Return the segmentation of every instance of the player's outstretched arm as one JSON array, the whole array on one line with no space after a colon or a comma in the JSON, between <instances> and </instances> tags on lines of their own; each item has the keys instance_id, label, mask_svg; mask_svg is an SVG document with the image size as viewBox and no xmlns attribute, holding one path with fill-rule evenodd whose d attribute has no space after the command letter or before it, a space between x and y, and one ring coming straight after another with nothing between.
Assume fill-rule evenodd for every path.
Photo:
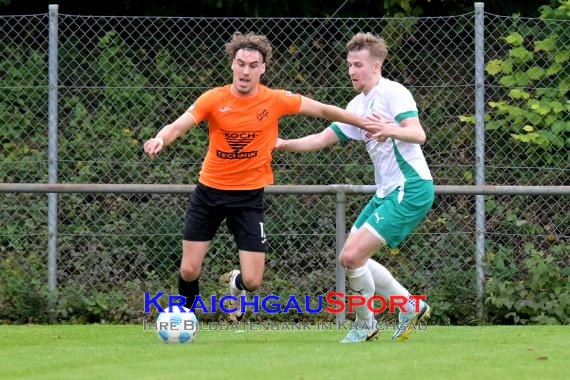
<instances>
[{"instance_id":1,"label":"player's outstretched arm","mask_svg":"<svg viewBox=\"0 0 570 380\"><path fill-rule=\"evenodd\" d=\"M328 128L317 134L309 135L301 138L288 140L278 138L275 146L275 150L278 150L294 152L309 152L321 150L328 146L339 142L340 140L334 131L330 128Z\"/></svg>"},{"instance_id":2,"label":"player's outstretched arm","mask_svg":"<svg viewBox=\"0 0 570 380\"><path fill-rule=\"evenodd\" d=\"M312 99L303 96L302 98L301 113L308 116L318 117L332 121L337 121L352 125L362 129L367 130L367 120L355 114L349 112L339 107L322 103Z\"/></svg>"},{"instance_id":3,"label":"player's outstretched arm","mask_svg":"<svg viewBox=\"0 0 570 380\"><path fill-rule=\"evenodd\" d=\"M161 129L155 137L148 140L144 143L144 150L152 159L161 151L163 147L172 143L176 139L195 126L196 124L195 120L191 113L187 111L172 123L167 125Z\"/></svg>"}]
</instances>

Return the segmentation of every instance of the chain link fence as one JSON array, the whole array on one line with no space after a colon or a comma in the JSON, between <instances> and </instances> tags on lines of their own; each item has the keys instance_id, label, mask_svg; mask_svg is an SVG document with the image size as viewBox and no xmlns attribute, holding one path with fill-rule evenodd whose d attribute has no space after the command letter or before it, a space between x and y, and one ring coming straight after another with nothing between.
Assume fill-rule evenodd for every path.
<instances>
[{"instance_id":1,"label":"chain link fence","mask_svg":"<svg viewBox=\"0 0 570 380\"><path fill-rule=\"evenodd\" d=\"M203 91L230 82L231 72L223 47L235 31L263 33L271 40L275 54L262 82L344 107L354 95L347 73L345 45L353 34L368 30L385 38L391 50L382 74L407 86L414 94L428 138L424 151L437 185L475 185L475 127L469 121L475 111L475 13L452 17L359 19L95 17L58 14L57 19L57 88L57 147L57 183L133 184L195 184L208 143L207 129L201 124L152 161L143 156L142 143L186 110ZM47 291L48 199L45 193L0 193L0 319L40 321L50 312L67 321L132 321L142 317L142 291L176 293L176 274L181 254L181 233L188 194L122 194L66 193L57 196L57 302L49 304L54 292ZM519 130L532 122L514 123L489 102L517 102L512 88L532 94L554 88L568 93L569 20L524 19L484 14L484 42L486 122L485 151L485 184L493 185L568 186L570 170L569 103L561 101L562 110L545 112L563 124L549 143L524 140L522 133L533 134L536 130ZM0 119L0 183L48 183L49 149L48 14L0 17ZM414 294L426 294L433 303L435 320L444 323L474 323L477 304L476 273L475 203L472 195L439 194L427 219L399 248L376 255ZM524 298L522 284L537 275L536 265L546 262L559 269L561 280L568 279L570 255L570 222L568 196L548 195L486 195L485 259L489 320L503 322L518 318L498 317L514 309L501 300ZM270 238L265 281L258 294L322 295L335 289L335 197L322 194L269 194L266 200L267 231ZM302 154L275 152L273 165L277 185L373 184L372 167L364 147L355 142L321 152ZM515 33L523 37L522 47L557 36L551 50L537 50L536 62L559 62L563 67L558 72L511 84L500 76L490 75L492 62L513 72L528 70L529 61L517 60L516 46L506 40ZM203 294L225 294L226 289L216 282L218 276L239 264L235 244L223 226L204 263ZM280 136L294 138L321 131L327 122L293 115L280 121ZM348 196L347 230L370 195Z\"/></svg>"}]
</instances>

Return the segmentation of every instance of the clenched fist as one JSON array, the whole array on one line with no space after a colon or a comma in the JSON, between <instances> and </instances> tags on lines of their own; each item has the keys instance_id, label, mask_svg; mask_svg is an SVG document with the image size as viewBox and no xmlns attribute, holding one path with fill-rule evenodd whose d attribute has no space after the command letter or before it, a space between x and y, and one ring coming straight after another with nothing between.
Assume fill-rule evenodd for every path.
<instances>
[{"instance_id":1,"label":"clenched fist","mask_svg":"<svg viewBox=\"0 0 570 380\"><path fill-rule=\"evenodd\" d=\"M152 138L148 140L144 143L144 150L147 155L152 159L155 158L158 153L162 150L164 143L163 139L159 137L155 137L157 138Z\"/></svg>"}]
</instances>

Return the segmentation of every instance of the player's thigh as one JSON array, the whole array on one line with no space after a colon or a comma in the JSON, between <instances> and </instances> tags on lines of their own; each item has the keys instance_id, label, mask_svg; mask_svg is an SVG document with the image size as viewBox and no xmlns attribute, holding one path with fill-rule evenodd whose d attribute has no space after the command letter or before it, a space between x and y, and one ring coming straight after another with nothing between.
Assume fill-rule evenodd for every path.
<instances>
[{"instance_id":1,"label":"player's thigh","mask_svg":"<svg viewBox=\"0 0 570 380\"><path fill-rule=\"evenodd\" d=\"M355 231L351 232L351 238L346 241L340 256L340 261L343 266L352 269L365 265L366 262L375 252L386 244L384 240L378 237L375 233L371 232L365 223L363 227Z\"/></svg>"},{"instance_id":2,"label":"player's thigh","mask_svg":"<svg viewBox=\"0 0 570 380\"><path fill-rule=\"evenodd\" d=\"M207 189L201 185L198 185L192 196L186 211L183 235L185 241L191 241L202 242L211 241L216 233L221 223L226 216L224 212L224 208L216 205L215 194L209 194Z\"/></svg>"},{"instance_id":3,"label":"player's thigh","mask_svg":"<svg viewBox=\"0 0 570 380\"><path fill-rule=\"evenodd\" d=\"M344 243L343 248L353 243L354 239L356 239L357 234L359 230L360 229L357 229L353 226L346 239Z\"/></svg>"}]
</instances>

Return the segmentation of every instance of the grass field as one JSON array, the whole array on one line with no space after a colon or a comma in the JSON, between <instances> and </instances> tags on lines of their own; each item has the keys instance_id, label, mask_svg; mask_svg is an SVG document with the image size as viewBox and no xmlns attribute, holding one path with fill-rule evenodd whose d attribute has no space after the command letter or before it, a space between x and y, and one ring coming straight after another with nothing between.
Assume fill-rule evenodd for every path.
<instances>
[{"instance_id":1,"label":"grass field","mask_svg":"<svg viewBox=\"0 0 570 380\"><path fill-rule=\"evenodd\" d=\"M414 332L408 341L396 345L390 341L391 332L382 332L378 341L360 344L343 345L338 343L346 331L248 331L240 333L233 331L201 331L196 342L184 345L171 345L162 343L154 332L144 331L141 325L118 326L106 325L9 326L0 324L0 379L272 379L343 379L353 380L367 378L395 379L399 378L420 379L567 379L570 368L570 326L503 327L449 327L427 326L427 330Z\"/></svg>"}]
</instances>

